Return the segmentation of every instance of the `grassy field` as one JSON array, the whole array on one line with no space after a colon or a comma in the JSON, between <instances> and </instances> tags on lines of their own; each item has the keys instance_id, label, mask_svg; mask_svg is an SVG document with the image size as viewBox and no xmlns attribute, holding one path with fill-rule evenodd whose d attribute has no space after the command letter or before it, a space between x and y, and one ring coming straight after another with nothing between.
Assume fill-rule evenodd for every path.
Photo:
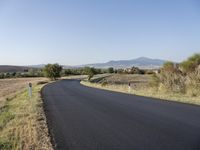
<instances>
[{"instance_id":1,"label":"grassy field","mask_svg":"<svg viewBox=\"0 0 200 150\"><path fill-rule=\"evenodd\" d=\"M43 110L42 105L42 101L40 95L40 90L45 85L41 83L46 79L42 78L22 78L18 79L4 79L0 80L0 111L0 150L11 150L42 149L47 150L52 149L52 147L48 133L45 116ZM27 85L29 82L33 83L33 94L31 98L29 98L27 90Z\"/></svg>"},{"instance_id":2,"label":"grassy field","mask_svg":"<svg viewBox=\"0 0 200 150\"><path fill-rule=\"evenodd\" d=\"M187 95L179 93L168 93L160 91L158 93L158 89L151 87L150 84L152 79L152 75L122 75L117 74L104 78L101 80L97 82L89 82L85 80L81 81L81 85L82 84L86 86L94 87L108 90L132 94L143 96L158 98L162 100L167 100L180 102L184 103L195 104L200 105L200 97L198 96L194 96L194 97ZM129 90L128 83L131 83L131 87Z\"/></svg>"},{"instance_id":3,"label":"grassy field","mask_svg":"<svg viewBox=\"0 0 200 150\"><path fill-rule=\"evenodd\" d=\"M23 90L28 84L30 82L34 84L35 83L45 80L44 78L13 78L11 79L0 79L0 107L2 106L5 101L7 97L11 97L17 93L15 92L19 92Z\"/></svg>"}]
</instances>

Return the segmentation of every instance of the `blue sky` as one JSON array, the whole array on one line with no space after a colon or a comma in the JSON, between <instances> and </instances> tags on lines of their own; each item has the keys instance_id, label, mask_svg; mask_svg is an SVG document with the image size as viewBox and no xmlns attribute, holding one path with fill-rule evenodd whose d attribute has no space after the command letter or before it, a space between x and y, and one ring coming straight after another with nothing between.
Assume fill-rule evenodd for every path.
<instances>
[{"instance_id":1,"label":"blue sky","mask_svg":"<svg viewBox=\"0 0 200 150\"><path fill-rule=\"evenodd\" d=\"M107 0L17 0L0 0L0 65L10 64L11 65L27 65L49 63L58 63L68 65L74 65L98 62L105 62L110 60L133 59L141 56L171 60L176 61L182 61L194 53L200 52L200 1L198 0Z\"/></svg>"}]
</instances>

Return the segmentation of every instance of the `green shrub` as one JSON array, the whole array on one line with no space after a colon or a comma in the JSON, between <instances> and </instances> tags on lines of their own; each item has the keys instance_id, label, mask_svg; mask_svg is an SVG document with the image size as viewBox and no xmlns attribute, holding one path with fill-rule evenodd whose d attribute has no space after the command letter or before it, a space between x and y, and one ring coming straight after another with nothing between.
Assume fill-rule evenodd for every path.
<instances>
[{"instance_id":1,"label":"green shrub","mask_svg":"<svg viewBox=\"0 0 200 150\"><path fill-rule=\"evenodd\" d=\"M112 67L108 68L108 73L114 73L114 69L115 68Z\"/></svg>"},{"instance_id":2,"label":"green shrub","mask_svg":"<svg viewBox=\"0 0 200 150\"><path fill-rule=\"evenodd\" d=\"M45 76L51 79L51 80L55 80L60 77L61 77L62 66L61 66L58 64L49 64L45 66L44 71Z\"/></svg>"},{"instance_id":3,"label":"green shrub","mask_svg":"<svg viewBox=\"0 0 200 150\"><path fill-rule=\"evenodd\" d=\"M3 139L0 139L0 150L11 150L12 149L12 145L7 139L7 141Z\"/></svg>"},{"instance_id":4,"label":"green shrub","mask_svg":"<svg viewBox=\"0 0 200 150\"><path fill-rule=\"evenodd\" d=\"M192 72L194 72L196 68L200 65L200 54L194 54L194 55L190 57L185 61L183 61L180 65L183 72L187 74L187 73Z\"/></svg>"}]
</instances>

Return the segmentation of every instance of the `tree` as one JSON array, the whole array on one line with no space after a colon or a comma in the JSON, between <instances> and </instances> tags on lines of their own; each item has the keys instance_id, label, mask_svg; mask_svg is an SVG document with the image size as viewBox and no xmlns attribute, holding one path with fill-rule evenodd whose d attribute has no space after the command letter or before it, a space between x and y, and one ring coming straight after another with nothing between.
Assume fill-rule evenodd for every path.
<instances>
[{"instance_id":1,"label":"tree","mask_svg":"<svg viewBox=\"0 0 200 150\"><path fill-rule=\"evenodd\" d=\"M64 74L68 76L69 75L73 74L72 70L70 69L66 69L64 72Z\"/></svg>"},{"instance_id":2,"label":"tree","mask_svg":"<svg viewBox=\"0 0 200 150\"><path fill-rule=\"evenodd\" d=\"M117 69L117 73L119 74L123 74L124 72L124 70L122 69Z\"/></svg>"},{"instance_id":3,"label":"tree","mask_svg":"<svg viewBox=\"0 0 200 150\"><path fill-rule=\"evenodd\" d=\"M112 67L108 68L108 73L114 73L114 69L115 68Z\"/></svg>"},{"instance_id":4,"label":"tree","mask_svg":"<svg viewBox=\"0 0 200 150\"><path fill-rule=\"evenodd\" d=\"M133 74L144 74L144 71L140 70L138 67L134 67L134 65L128 73Z\"/></svg>"},{"instance_id":5,"label":"tree","mask_svg":"<svg viewBox=\"0 0 200 150\"><path fill-rule=\"evenodd\" d=\"M84 70L84 74L88 75L88 80L90 81L92 77L96 74L95 69L96 68L85 67Z\"/></svg>"},{"instance_id":6,"label":"tree","mask_svg":"<svg viewBox=\"0 0 200 150\"><path fill-rule=\"evenodd\" d=\"M52 79L50 80L55 80L61 76L62 66L61 66L58 64L47 64L44 69L44 73L46 77Z\"/></svg>"},{"instance_id":7,"label":"tree","mask_svg":"<svg viewBox=\"0 0 200 150\"><path fill-rule=\"evenodd\" d=\"M0 79L4 79L5 77L4 73L0 73Z\"/></svg>"}]
</instances>

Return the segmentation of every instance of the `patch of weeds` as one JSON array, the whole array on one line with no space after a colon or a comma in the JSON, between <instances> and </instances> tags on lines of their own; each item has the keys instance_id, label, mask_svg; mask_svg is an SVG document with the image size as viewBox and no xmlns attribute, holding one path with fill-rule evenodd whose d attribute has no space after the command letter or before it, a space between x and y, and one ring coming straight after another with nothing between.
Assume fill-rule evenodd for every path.
<instances>
[{"instance_id":1,"label":"patch of weeds","mask_svg":"<svg viewBox=\"0 0 200 150\"><path fill-rule=\"evenodd\" d=\"M12 148L12 144L9 142L5 140L1 139L0 140L0 150L11 150Z\"/></svg>"},{"instance_id":2,"label":"patch of weeds","mask_svg":"<svg viewBox=\"0 0 200 150\"><path fill-rule=\"evenodd\" d=\"M8 105L4 105L4 106L0 108L0 116L2 112L4 112L8 111Z\"/></svg>"},{"instance_id":3,"label":"patch of weeds","mask_svg":"<svg viewBox=\"0 0 200 150\"><path fill-rule=\"evenodd\" d=\"M10 112L4 111L6 112L2 112L0 115L0 129L4 129L2 128L11 120L15 117L14 114L13 114Z\"/></svg>"}]
</instances>

